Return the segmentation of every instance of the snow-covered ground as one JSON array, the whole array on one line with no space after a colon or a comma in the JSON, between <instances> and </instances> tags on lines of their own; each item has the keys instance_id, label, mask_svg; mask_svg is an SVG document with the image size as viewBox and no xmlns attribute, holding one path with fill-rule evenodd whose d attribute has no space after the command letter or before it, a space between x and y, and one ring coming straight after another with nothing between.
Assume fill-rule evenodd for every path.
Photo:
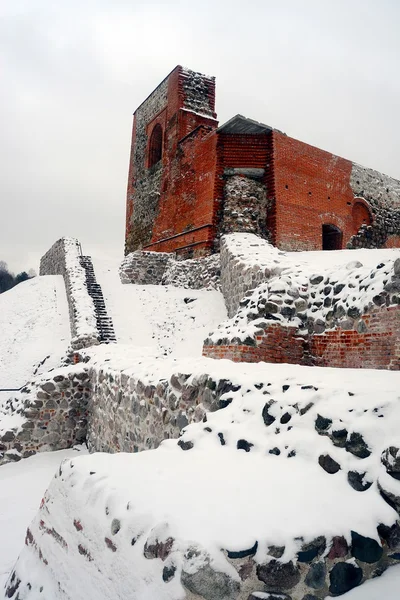
<instances>
[{"instance_id":1,"label":"snow-covered ground","mask_svg":"<svg viewBox=\"0 0 400 600\"><path fill-rule=\"evenodd\" d=\"M190 290L169 286L157 286L153 285L139 286L121 283L118 274L119 260L92 259L97 280L102 288L108 313L112 318L118 343L127 344L144 349L158 355L189 356L200 356L204 340L210 331L226 318L226 310L222 294L212 290Z\"/></svg>"},{"instance_id":2,"label":"snow-covered ground","mask_svg":"<svg viewBox=\"0 0 400 600\"><path fill-rule=\"evenodd\" d=\"M29 381L33 376L35 371L42 372L59 365L60 357L66 353L70 340L70 330L67 300L64 283L62 276L34 277L18 285L12 289L0 295L0 388L19 388ZM6 399L7 393L0 393L0 406L2 399ZM44 364L39 366L44 359Z\"/></svg>"},{"instance_id":3,"label":"snow-covered ground","mask_svg":"<svg viewBox=\"0 0 400 600\"><path fill-rule=\"evenodd\" d=\"M214 291L196 291L163 286L121 285L118 274L119 260L92 260L120 346L98 347L91 353L93 362L115 370L135 368L135 375L150 382L168 377L178 361L181 373L192 373L194 378L205 372L241 383L240 392L229 393L233 400L225 409L210 414L207 422L189 426L181 440L195 444L185 453L170 439L158 449L136 455L95 455L74 461L67 483L54 479L52 496L63 510L51 514L58 532L75 541L75 516L86 520L85 531L97 533L116 519L122 528L117 540L141 527L141 534L168 522L167 531L177 540L196 541L209 549L217 563L221 547L239 551L259 540L258 559L265 558L267 542L286 545L285 557L289 559L299 550L288 542L296 536L347 535L351 528L376 539L376 522L392 523L397 515L379 496L376 479L385 477L379 460L382 449L398 441L399 374L395 372L324 369L289 365L239 364L200 358L203 340L227 315L221 294ZM61 277L41 277L25 283L0 297L0 386L18 387L30 379L38 363L50 354L43 368L54 367L70 341L67 303ZM41 455L0 467L0 589L23 546L26 530L61 459L77 457L76 449ZM97 563L83 561L73 566L60 555L60 577L73 571L77 584L77 598L125 599L133 594L140 600L181 597L166 594L152 570L155 562L143 558L143 542L131 545L132 534L122 554L94 544L93 553L99 552L110 578L105 590L97 571ZM365 267L376 268L378 262L395 259L393 251L352 251L286 254L273 249L276 260L309 276L359 260ZM318 413L332 420L333 426L362 434L373 453L363 460L363 468L373 483L362 495L348 484L347 472L356 468L360 459L333 445L328 436L318 435L313 424ZM341 596L347 600L399 600L400 566L391 568L383 577ZM266 401L274 398L270 413L278 423L288 413L290 423L266 428L260 416ZM342 468L332 476L318 465L318 457L329 452ZM34 554L25 548L20 568L37 570ZM137 560L132 581L123 581L124 561ZM82 587L88 572L93 573L93 589ZM40 567L36 584L50 576ZM236 445L239 441L249 443L248 451ZM51 551L52 537L48 537L47 551ZM170 582L168 590L179 592ZM261 541L260 530L268 533ZM312 403L303 415L301 409Z\"/></svg>"},{"instance_id":4,"label":"snow-covered ground","mask_svg":"<svg viewBox=\"0 0 400 600\"><path fill-rule=\"evenodd\" d=\"M0 593L3 588L7 578L24 544L27 527L36 514L43 496L61 461L67 458L73 458L80 454L87 453L83 446L78 448L49 453L38 454L22 461L5 465L0 468Z\"/></svg>"}]
</instances>

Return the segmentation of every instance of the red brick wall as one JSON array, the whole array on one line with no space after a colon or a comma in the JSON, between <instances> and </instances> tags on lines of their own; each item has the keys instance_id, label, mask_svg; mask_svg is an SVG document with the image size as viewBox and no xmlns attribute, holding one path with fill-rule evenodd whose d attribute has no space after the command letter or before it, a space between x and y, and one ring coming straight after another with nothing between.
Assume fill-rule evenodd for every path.
<instances>
[{"instance_id":1,"label":"red brick wall","mask_svg":"<svg viewBox=\"0 0 400 600\"><path fill-rule=\"evenodd\" d=\"M368 328L364 334L353 330L345 331L339 329L328 331L321 335L315 335L310 338L310 352L316 359L316 365L321 366L363 368L400 370L400 306L394 306L377 309L362 317Z\"/></svg>"},{"instance_id":2,"label":"red brick wall","mask_svg":"<svg viewBox=\"0 0 400 600\"><path fill-rule=\"evenodd\" d=\"M220 359L224 358L237 362L261 362L298 364L345 368L366 368L400 370L400 306L393 306L388 308L378 308L361 318L367 326L367 330L364 334L353 330L347 331L339 329L328 331L323 334L302 337L298 335L298 330L293 327L283 327L278 324L271 325L264 334L256 337L256 346L237 345L205 346L203 350L203 355L211 358Z\"/></svg>"},{"instance_id":3,"label":"red brick wall","mask_svg":"<svg viewBox=\"0 0 400 600\"><path fill-rule=\"evenodd\" d=\"M141 247L146 250L194 252L196 254L207 252L212 245L215 235L215 216L213 187L215 174L216 140L215 136L209 136L211 130L215 130L218 124L213 116L206 116L190 110L185 105L187 92L184 85L186 72L179 66L167 77L167 104L146 125L147 149L148 153L150 136L156 124L160 124L163 129L163 141L162 174L158 207L150 226L146 223L143 228L151 232L151 239ZM126 239L129 240L135 206L135 176L133 159L136 140L134 122L128 189ZM210 79L205 81L209 106L214 116L215 96L214 80ZM126 251L137 249L128 243ZM147 177L151 170L145 170L143 176ZM144 164L148 166L147 156Z\"/></svg>"},{"instance_id":4,"label":"red brick wall","mask_svg":"<svg viewBox=\"0 0 400 600\"><path fill-rule=\"evenodd\" d=\"M276 225L276 246L286 250L322 250L322 224L333 224L343 231L343 248L354 233L352 210L354 195L350 186L351 162L289 137L277 131L273 131L273 140L274 152L273 157L274 173Z\"/></svg>"},{"instance_id":5,"label":"red brick wall","mask_svg":"<svg viewBox=\"0 0 400 600\"><path fill-rule=\"evenodd\" d=\"M214 188L217 137L214 131L210 131L210 127L200 126L180 142L176 155L170 162L164 175L163 193L160 199L159 212L153 228L152 244L145 249L169 252L176 251L183 253L189 253L192 248L195 256L211 247L215 236L215 217Z\"/></svg>"}]
</instances>

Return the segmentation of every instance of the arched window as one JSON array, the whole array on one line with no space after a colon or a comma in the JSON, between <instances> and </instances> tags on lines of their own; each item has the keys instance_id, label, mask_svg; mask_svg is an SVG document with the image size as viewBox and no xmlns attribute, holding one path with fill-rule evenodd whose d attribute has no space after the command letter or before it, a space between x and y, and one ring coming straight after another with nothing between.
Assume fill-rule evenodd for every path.
<instances>
[{"instance_id":1,"label":"arched window","mask_svg":"<svg viewBox=\"0 0 400 600\"><path fill-rule=\"evenodd\" d=\"M372 221L371 215L367 207L361 202L355 202L352 210L353 226L353 231L355 235L363 224L367 225L371 225Z\"/></svg>"},{"instance_id":2,"label":"arched window","mask_svg":"<svg viewBox=\"0 0 400 600\"><path fill-rule=\"evenodd\" d=\"M322 227L322 250L338 250L342 248L342 231L337 227L333 225L329 224L324 224Z\"/></svg>"},{"instance_id":3,"label":"arched window","mask_svg":"<svg viewBox=\"0 0 400 600\"><path fill-rule=\"evenodd\" d=\"M160 161L162 156L162 143L163 133L162 128L160 124L156 124L151 134L149 146L148 165L149 169L151 167Z\"/></svg>"}]
</instances>

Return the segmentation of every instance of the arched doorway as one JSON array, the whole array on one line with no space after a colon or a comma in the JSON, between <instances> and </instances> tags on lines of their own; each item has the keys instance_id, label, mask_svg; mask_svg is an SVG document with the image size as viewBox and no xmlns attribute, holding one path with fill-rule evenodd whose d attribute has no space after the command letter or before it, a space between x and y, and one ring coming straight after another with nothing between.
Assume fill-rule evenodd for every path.
<instances>
[{"instance_id":1,"label":"arched doorway","mask_svg":"<svg viewBox=\"0 0 400 600\"><path fill-rule=\"evenodd\" d=\"M362 202L356 201L354 204L352 211L353 225L353 231L355 235L359 230L362 225L372 225L372 219L371 214L367 207Z\"/></svg>"},{"instance_id":2,"label":"arched doorway","mask_svg":"<svg viewBox=\"0 0 400 600\"><path fill-rule=\"evenodd\" d=\"M322 250L338 250L342 248L342 231L337 227L333 225L329 224L323 224L322 227Z\"/></svg>"}]
</instances>

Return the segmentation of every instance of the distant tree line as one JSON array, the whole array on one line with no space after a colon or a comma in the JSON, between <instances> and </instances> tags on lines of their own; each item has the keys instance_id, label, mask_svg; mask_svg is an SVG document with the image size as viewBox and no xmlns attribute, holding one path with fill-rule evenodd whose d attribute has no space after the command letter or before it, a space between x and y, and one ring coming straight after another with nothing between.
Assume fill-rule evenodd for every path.
<instances>
[{"instance_id":1,"label":"distant tree line","mask_svg":"<svg viewBox=\"0 0 400 600\"><path fill-rule=\"evenodd\" d=\"M16 276L8 270L8 266L4 261L0 261L0 294L4 292L9 290L18 284L24 281L36 276L36 272L32 269L27 272L23 271L17 274Z\"/></svg>"}]
</instances>

